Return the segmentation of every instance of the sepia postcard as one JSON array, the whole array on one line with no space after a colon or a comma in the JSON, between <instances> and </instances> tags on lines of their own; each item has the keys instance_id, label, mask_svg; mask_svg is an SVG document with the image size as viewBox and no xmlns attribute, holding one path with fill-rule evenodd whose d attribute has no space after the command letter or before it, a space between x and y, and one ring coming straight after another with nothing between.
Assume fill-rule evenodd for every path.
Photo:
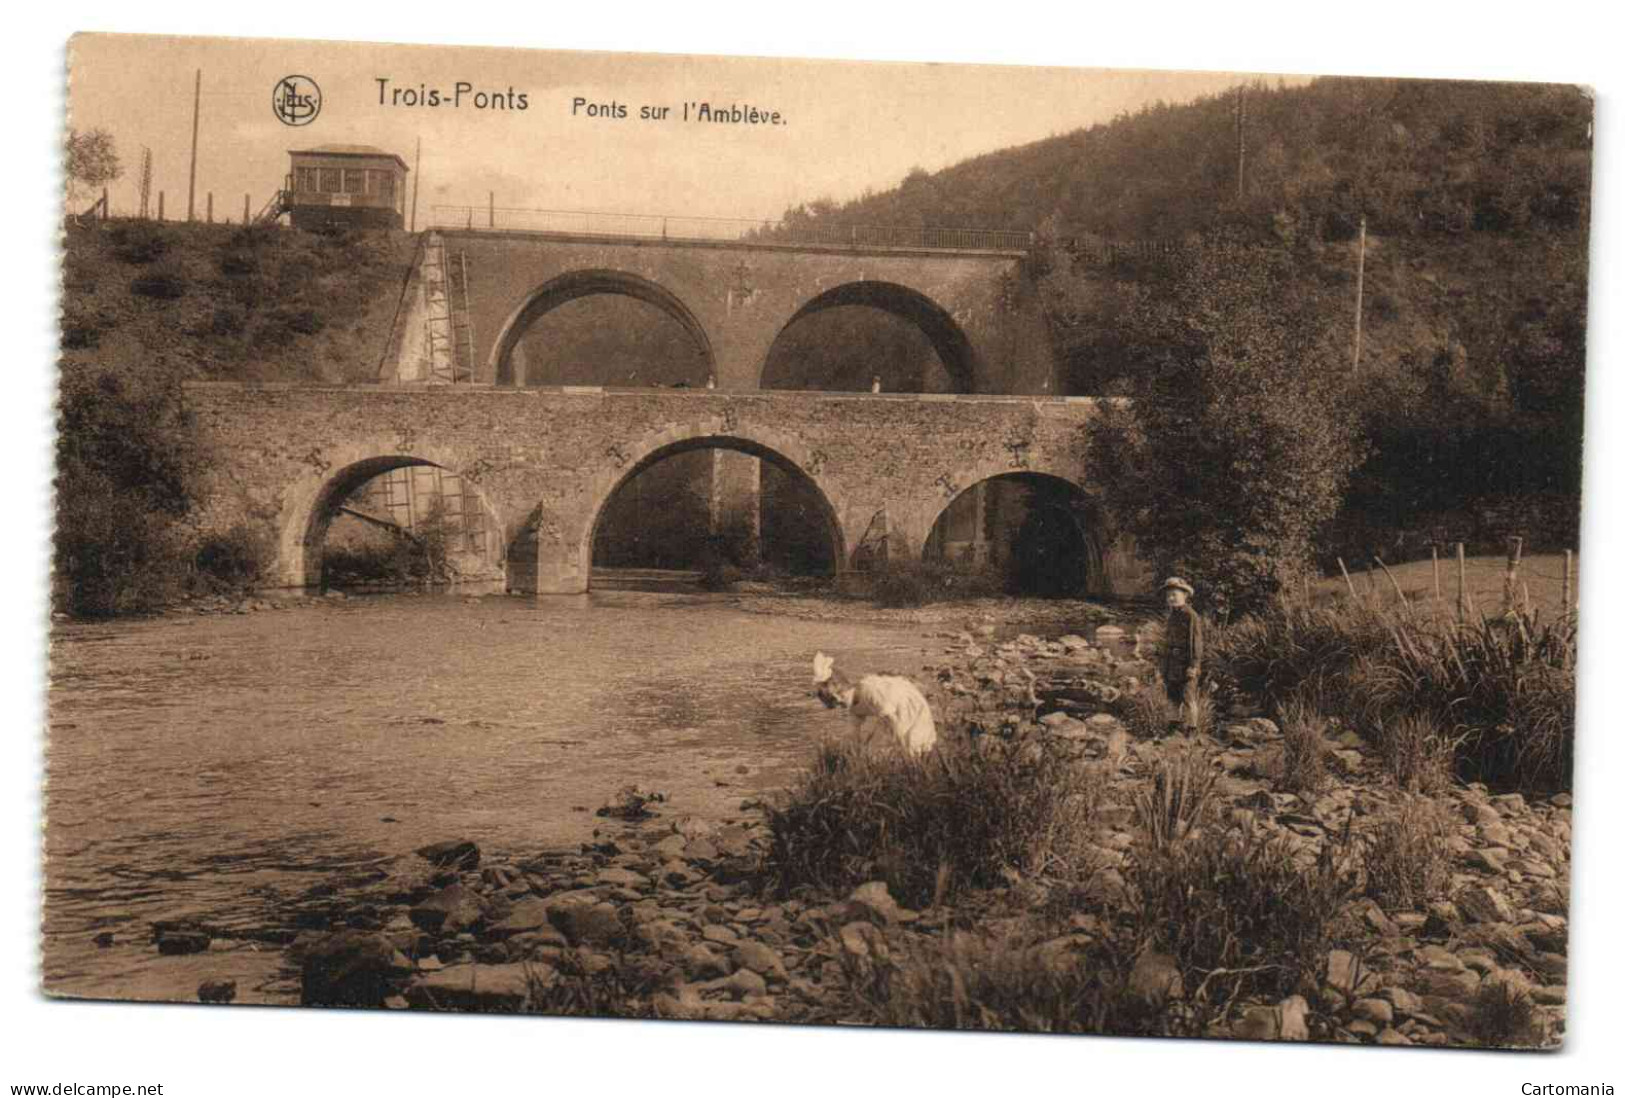
<instances>
[{"instance_id":1,"label":"sepia postcard","mask_svg":"<svg viewBox=\"0 0 1625 1098\"><path fill-rule=\"evenodd\" d=\"M1557 84L844 62L87 34L69 43L44 863L43 991L64 998L1506 1049L1554 1049L1566 1033L1593 97Z\"/></svg>"}]
</instances>

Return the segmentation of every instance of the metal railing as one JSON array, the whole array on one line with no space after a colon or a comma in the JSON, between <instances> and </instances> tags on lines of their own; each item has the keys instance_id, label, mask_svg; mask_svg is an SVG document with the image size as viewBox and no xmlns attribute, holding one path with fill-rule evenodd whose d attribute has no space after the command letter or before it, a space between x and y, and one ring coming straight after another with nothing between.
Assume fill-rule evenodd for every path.
<instances>
[{"instance_id":1,"label":"metal railing","mask_svg":"<svg viewBox=\"0 0 1625 1098\"><path fill-rule=\"evenodd\" d=\"M431 208L430 227L444 229L550 232L659 240L738 242L770 244L1024 252L1034 239L1029 231L924 227L820 224L807 221L784 221L587 211L572 211L486 206L436 205Z\"/></svg>"}]
</instances>

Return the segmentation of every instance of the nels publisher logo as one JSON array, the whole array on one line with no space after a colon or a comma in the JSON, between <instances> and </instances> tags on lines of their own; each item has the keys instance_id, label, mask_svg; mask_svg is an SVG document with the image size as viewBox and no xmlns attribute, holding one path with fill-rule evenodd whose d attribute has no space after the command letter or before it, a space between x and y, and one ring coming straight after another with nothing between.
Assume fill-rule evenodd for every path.
<instances>
[{"instance_id":1,"label":"nels publisher logo","mask_svg":"<svg viewBox=\"0 0 1625 1098\"><path fill-rule=\"evenodd\" d=\"M290 75L279 80L273 89L272 104L273 113L283 123L290 126L303 126L313 121L321 109L322 99L320 89L311 78L301 75Z\"/></svg>"}]
</instances>

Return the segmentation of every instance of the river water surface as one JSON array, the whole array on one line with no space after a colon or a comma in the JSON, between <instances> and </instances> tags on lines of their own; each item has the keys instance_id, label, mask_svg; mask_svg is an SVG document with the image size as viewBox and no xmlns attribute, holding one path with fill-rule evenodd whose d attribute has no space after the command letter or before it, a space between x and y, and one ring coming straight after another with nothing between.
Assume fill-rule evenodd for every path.
<instances>
[{"instance_id":1,"label":"river water surface","mask_svg":"<svg viewBox=\"0 0 1625 1098\"><path fill-rule=\"evenodd\" d=\"M190 1000L201 978L237 978L240 1001L289 1001L294 991L275 977L278 947L249 940L219 940L208 954L161 958L152 946L152 921L191 918L227 928L275 925L277 906L330 876L446 838L472 838L493 858L581 843L605 822L593 814L629 785L666 794L663 815L718 820L741 816L741 804L780 786L807 760L815 735L839 718L810 696L810 656L821 647L851 672L890 670L915 675L936 642L929 627L808 621L742 613L717 596L610 592L572 598L383 596L262 613L59 626L53 634L48 762L44 984L53 994ZM94 937L110 930L114 944L98 948Z\"/></svg>"}]
</instances>

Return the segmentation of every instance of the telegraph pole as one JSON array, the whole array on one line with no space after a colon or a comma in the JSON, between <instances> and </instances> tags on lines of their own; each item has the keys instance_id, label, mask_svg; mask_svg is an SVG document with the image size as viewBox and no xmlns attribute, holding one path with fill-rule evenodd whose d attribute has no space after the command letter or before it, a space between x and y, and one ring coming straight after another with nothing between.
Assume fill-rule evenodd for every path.
<instances>
[{"instance_id":1,"label":"telegraph pole","mask_svg":"<svg viewBox=\"0 0 1625 1098\"><path fill-rule=\"evenodd\" d=\"M1353 371L1357 377L1361 351L1363 302L1363 276L1366 242L1366 220L1363 215L1360 222L1357 273L1353 353Z\"/></svg>"},{"instance_id":2,"label":"telegraph pole","mask_svg":"<svg viewBox=\"0 0 1625 1098\"><path fill-rule=\"evenodd\" d=\"M421 136L419 135L417 141L413 181L411 215L409 231L415 233L415 222L419 184L421 176Z\"/></svg>"},{"instance_id":3,"label":"telegraph pole","mask_svg":"<svg viewBox=\"0 0 1625 1098\"><path fill-rule=\"evenodd\" d=\"M195 209L194 205L200 106L201 84L201 68L196 71L194 98L194 111L188 193L187 221L193 221Z\"/></svg>"},{"instance_id":4,"label":"telegraph pole","mask_svg":"<svg viewBox=\"0 0 1625 1098\"><path fill-rule=\"evenodd\" d=\"M1245 191L1245 95L1246 87L1244 83L1237 88L1236 125L1237 172L1237 200L1243 200Z\"/></svg>"}]
</instances>

